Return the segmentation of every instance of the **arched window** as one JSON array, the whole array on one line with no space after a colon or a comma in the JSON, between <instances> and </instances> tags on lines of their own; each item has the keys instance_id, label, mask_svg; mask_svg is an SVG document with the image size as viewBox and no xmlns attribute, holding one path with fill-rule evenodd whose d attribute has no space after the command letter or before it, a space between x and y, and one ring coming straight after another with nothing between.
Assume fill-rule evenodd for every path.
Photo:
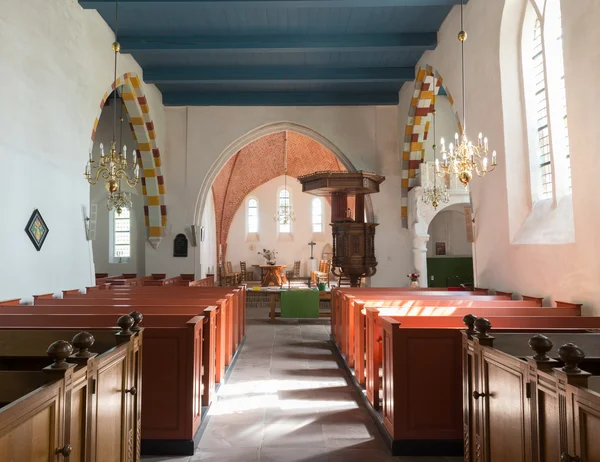
<instances>
[{"instance_id":1,"label":"arched window","mask_svg":"<svg viewBox=\"0 0 600 462\"><path fill-rule=\"evenodd\" d=\"M320 197L315 197L312 201L312 229L313 233L319 233L323 232L322 201Z\"/></svg>"},{"instance_id":2,"label":"arched window","mask_svg":"<svg viewBox=\"0 0 600 462\"><path fill-rule=\"evenodd\" d=\"M530 152L531 180L532 198L534 202L543 199L557 199L571 192L569 144L568 137L562 41L562 30L560 8L560 0L533 0L529 0L523 29L523 68Z\"/></svg>"},{"instance_id":3,"label":"arched window","mask_svg":"<svg viewBox=\"0 0 600 462\"><path fill-rule=\"evenodd\" d=\"M291 204L289 190L283 189L279 192L278 205L280 215L279 224L279 233L291 233L291 220L285 218L287 213L291 210Z\"/></svg>"},{"instance_id":4,"label":"arched window","mask_svg":"<svg viewBox=\"0 0 600 462\"><path fill-rule=\"evenodd\" d=\"M121 214L111 211L112 230L111 261L113 263L123 263L128 262L131 256L131 230L130 211L127 209L123 209Z\"/></svg>"},{"instance_id":5,"label":"arched window","mask_svg":"<svg viewBox=\"0 0 600 462\"><path fill-rule=\"evenodd\" d=\"M258 233L258 203L256 199L249 199L248 203L247 214L247 223L248 233Z\"/></svg>"}]
</instances>

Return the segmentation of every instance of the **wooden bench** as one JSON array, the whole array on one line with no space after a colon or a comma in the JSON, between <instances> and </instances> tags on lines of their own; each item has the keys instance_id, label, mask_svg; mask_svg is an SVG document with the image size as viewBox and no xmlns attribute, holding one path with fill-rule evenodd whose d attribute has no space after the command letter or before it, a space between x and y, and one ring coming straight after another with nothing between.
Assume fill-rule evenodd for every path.
<instances>
[{"instance_id":1,"label":"wooden bench","mask_svg":"<svg viewBox=\"0 0 600 462\"><path fill-rule=\"evenodd\" d=\"M534 301L517 301L489 299L489 296L475 296L465 299L436 299L432 296L426 295L414 295L412 299L398 299L396 295L374 295L372 300L363 294L360 299L365 301L366 306L382 306L390 308L396 307L406 311L406 315L435 315L442 312L448 313L454 309L465 307L486 307L490 308L531 307L536 306ZM336 324L335 339L342 352L346 357L352 368L354 360L355 343L364 344L364 318L361 319L360 312L354 308L355 296L337 293L340 316Z\"/></svg>"},{"instance_id":2,"label":"wooden bench","mask_svg":"<svg viewBox=\"0 0 600 462\"><path fill-rule=\"evenodd\" d=\"M500 296L476 295L472 292L452 292L441 290L406 289L374 288L338 288L332 290L332 303L331 326L332 334L340 346L343 325L347 323L347 310L343 302L344 295L358 297L362 299L367 298L376 298L389 297L398 299L411 300L442 299L446 298L451 300L473 298L481 301L504 300L508 300L508 296Z\"/></svg>"},{"instance_id":3,"label":"wooden bench","mask_svg":"<svg viewBox=\"0 0 600 462\"><path fill-rule=\"evenodd\" d=\"M541 461L600 461L600 333L566 333L546 332L537 334L493 332L490 337L489 331L484 335L463 333L463 400L465 455L465 462L476 461L476 454L481 454L480 460Z\"/></svg>"},{"instance_id":4,"label":"wooden bench","mask_svg":"<svg viewBox=\"0 0 600 462\"><path fill-rule=\"evenodd\" d=\"M129 295L125 297L96 295L84 296L73 296L61 300L47 299L37 299L34 306L116 306L127 307L141 311L147 311L145 307L155 307L164 313L173 313L173 309L177 306L197 307L197 312L189 311L190 314L203 314L202 310L208 306L215 305L220 307L218 313L219 321L222 325L225 347L225 354L227 358L227 365L241 342L245 331L245 317L242 313L242 307L235 295L235 289L232 293L226 294L224 299L212 298L184 298L187 294L181 296L156 294L151 297L144 294L137 296Z\"/></svg>"},{"instance_id":5,"label":"wooden bench","mask_svg":"<svg viewBox=\"0 0 600 462\"><path fill-rule=\"evenodd\" d=\"M144 354L142 358L142 377L143 389L141 405L142 412L140 424L142 440L141 444L142 452L151 454L192 455L197 442L193 440L201 423L202 403L202 384L206 382L202 374L203 368L203 345L205 317L184 315L149 315L144 316ZM24 325L23 330L34 328L59 328L72 327L89 329L101 325L111 325L111 319L115 318L115 314L41 314L37 311L31 314L0 314L0 322L2 326L11 326L11 330ZM22 307L32 310L41 310L41 307ZM140 320L139 316L135 316L136 320Z\"/></svg>"},{"instance_id":6,"label":"wooden bench","mask_svg":"<svg viewBox=\"0 0 600 462\"><path fill-rule=\"evenodd\" d=\"M121 330L93 330L84 333L77 330L27 328L11 329L4 327L0 329L0 450L3 460L25 461L44 460L57 460L61 456L71 461L100 460L140 461L139 441L141 404L137 390L140 385L139 359L142 349L142 333L129 331L134 321L125 317L120 320ZM73 339L71 344L64 338Z\"/></svg>"},{"instance_id":7,"label":"wooden bench","mask_svg":"<svg viewBox=\"0 0 600 462\"><path fill-rule=\"evenodd\" d=\"M407 452L413 455L456 455L463 452L462 401L462 378L460 373L462 358L462 339L460 329L461 317L378 317L371 307L366 313L372 312L373 316L368 317L370 335L367 344L368 352L367 388L371 390L371 400L377 400L377 392L381 384L382 392L381 418L383 426L393 442L392 449L397 456ZM554 330L574 329L578 331L600 327L600 318L575 316L571 317L522 317L498 316L489 318L491 322L503 329ZM382 383L378 383L380 366L382 370ZM475 317L467 317L471 322ZM378 329L381 335L378 340Z\"/></svg>"}]
</instances>

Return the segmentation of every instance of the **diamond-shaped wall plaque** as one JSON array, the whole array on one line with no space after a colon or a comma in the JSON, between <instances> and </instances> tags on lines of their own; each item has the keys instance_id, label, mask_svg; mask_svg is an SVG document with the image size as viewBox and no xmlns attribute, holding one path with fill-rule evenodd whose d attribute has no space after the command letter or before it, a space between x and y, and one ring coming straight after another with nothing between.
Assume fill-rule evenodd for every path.
<instances>
[{"instance_id":1,"label":"diamond-shaped wall plaque","mask_svg":"<svg viewBox=\"0 0 600 462\"><path fill-rule=\"evenodd\" d=\"M37 208L32 214L25 228L25 231L34 245L39 252L49 232L49 229L46 224Z\"/></svg>"}]
</instances>

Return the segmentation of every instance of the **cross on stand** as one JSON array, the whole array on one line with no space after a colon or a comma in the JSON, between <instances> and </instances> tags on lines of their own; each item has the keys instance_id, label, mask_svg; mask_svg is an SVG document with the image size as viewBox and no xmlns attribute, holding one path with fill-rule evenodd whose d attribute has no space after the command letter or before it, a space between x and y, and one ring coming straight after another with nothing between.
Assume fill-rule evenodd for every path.
<instances>
[{"instance_id":1,"label":"cross on stand","mask_svg":"<svg viewBox=\"0 0 600 462\"><path fill-rule=\"evenodd\" d=\"M314 247L316 244L316 243L312 241L307 244L311 247L311 254L310 258L311 260L314 259L313 253Z\"/></svg>"}]
</instances>

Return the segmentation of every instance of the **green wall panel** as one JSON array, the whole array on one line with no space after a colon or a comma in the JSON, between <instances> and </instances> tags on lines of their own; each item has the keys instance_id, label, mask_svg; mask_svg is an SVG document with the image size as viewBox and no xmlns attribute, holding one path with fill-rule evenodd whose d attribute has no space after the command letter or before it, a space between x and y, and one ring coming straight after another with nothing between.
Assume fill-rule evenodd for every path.
<instances>
[{"instance_id":1,"label":"green wall panel","mask_svg":"<svg viewBox=\"0 0 600 462\"><path fill-rule=\"evenodd\" d=\"M428 278L428 287L440 287L457 286L463 283L473 283L473 261L471 257L465 257L459 258L448 257L444 258L427 258ZM432 275L434 279L432 280Z\"/></svg>"}]
</instances>

